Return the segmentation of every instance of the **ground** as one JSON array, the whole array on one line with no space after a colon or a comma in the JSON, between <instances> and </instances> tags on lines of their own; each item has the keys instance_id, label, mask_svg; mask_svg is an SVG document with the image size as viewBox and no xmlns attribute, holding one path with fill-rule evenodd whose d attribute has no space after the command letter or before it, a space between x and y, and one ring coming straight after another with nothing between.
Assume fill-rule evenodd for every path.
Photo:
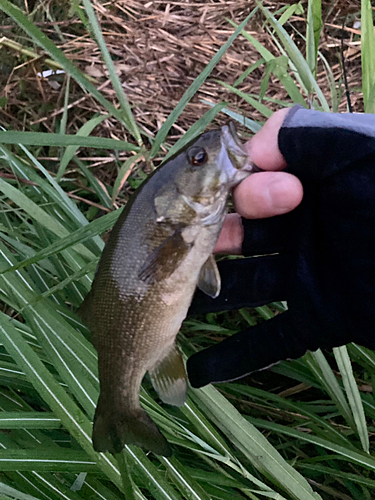
<instances>
[{"instance_id":1,"label":"ground","mask_svg":"<svg viewBox=\"0 0 375 500\"><path fill-rule=\"evenodd\" d=\"M108 2L93 0L94 5L109 49L139 125L153 136L190 85L234 30L231 22L239 24L256 5L255 1L156 1L112 0ZM39 47L33 46L29 39L3 15L0 19L0 53L1 57L0 96L0 122L7 128L50 132L58 130L63 111L66 76L43 78L40 73L51 68ZM117 102L98 48L67 1L51 0L33 1L17 0L18 4L33 13L32 19L93 81L108 99ZM353 109L358 112L363 110L361 87L361 62L359 40L359 3L348 0L322 2L325 23L319 48L332 68L336 83L341 89L340 111L346 111L347 105L343 82L343 66L345 66ZM260 55L246 39L240 36L234 43L181 115L168 138L170 144L181 135L210 108L203 100L215 103L226 101L231 109L251 118L263 121L264 117L242 98L228 91L220 82L233 85L243 72L259 59ZM75 133L100 107L93 98L71 83L66 133ZM264 16L258 12L248 24L247 31L277 56L281 53L264 24ZM112 185L117 173L115 158L93 155L90 160L98 179L106 185ZM297 12L285 26L304 53L304 41L307 1L302 1L303 11ZM246 94L259 95L267 67L263 62L237 88ZM115 119L107 119L95 129L95 135L124 139L128 138L123 128ZM265 97L288 102L288 96L277 79L271 77ZM318 70L317 81L327 97L330 93L329 84L322 63ZM51 170L56 170L58 158L57 152L41 150L41 159L48 160ZM263 3L274 13L294 2L267 1ZM281 104L263 101L273 111ZM226 115L219 115L215 123L227 121ZM31 57L24 49L34 50L39 57ZM14 42L21 44L17 51Z\"/></svg>"}]
</instances>

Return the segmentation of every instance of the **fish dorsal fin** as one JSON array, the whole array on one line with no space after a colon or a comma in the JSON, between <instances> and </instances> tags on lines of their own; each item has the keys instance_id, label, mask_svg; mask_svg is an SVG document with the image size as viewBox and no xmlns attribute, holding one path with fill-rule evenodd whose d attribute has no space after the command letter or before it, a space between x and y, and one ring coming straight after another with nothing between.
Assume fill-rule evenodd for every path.
<instances>
[{"instance_id":1,"label":"fish dorsal fin","mask_svg":"<svg viewBox=\"0 0 375 500\"><path fill-rule=\"evenodd\" d=\"M181 228L177 230L152 252L150 254L140 269L138 276L143 282L150 284L166 279L173 273L191 249L193 243L188 243L183 237Z\"/></svg>"},{"instance_id":2,"label":"fish dorsal fin","mask_svg":"<svg viewBox=\"0 0 375 500\"><path fill-rule=\"evenodd\" d=\"M187 384L187 376L181 354L176 344L174 344L167 354L153 369L149 371L150 378L154 388L163 402L175 406L181 406L186 402Z\"/></svg>"},{"instance_id":3,"label":"fish dorsal fin","mask_svg":"<svg viewBox=\"0 0 375 500\"><path fill-rule=\"evenodd\" d=\"M220 275L215 259L211 254L203 265L200 272L197 285L203 292L212 298L215 298L219 295L221 287L221 282Z\"/></svg>"}]
</instances>

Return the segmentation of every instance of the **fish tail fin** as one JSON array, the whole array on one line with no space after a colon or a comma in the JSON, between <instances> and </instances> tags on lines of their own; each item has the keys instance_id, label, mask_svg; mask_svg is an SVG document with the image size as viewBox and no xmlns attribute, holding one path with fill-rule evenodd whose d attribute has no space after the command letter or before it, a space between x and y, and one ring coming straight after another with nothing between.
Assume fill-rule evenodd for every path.
<instances>
[{"instance_id":1,"label":"fish tail fin","mask_svg":"<svg viewBox=\"0 0 375 500\"><path fill-rule=\"evenodd\" d=\"M99 403L95 414L92 439L95 451L100 452L109 452L113 454L119 453L123 450L124 446L134 444L154 453L166 457L171 456L171 450L167 441L158 429L156 425L146 412L141 408L131 412L126 412L120 413L111 411Z\"/></svg>"}]
</instances>

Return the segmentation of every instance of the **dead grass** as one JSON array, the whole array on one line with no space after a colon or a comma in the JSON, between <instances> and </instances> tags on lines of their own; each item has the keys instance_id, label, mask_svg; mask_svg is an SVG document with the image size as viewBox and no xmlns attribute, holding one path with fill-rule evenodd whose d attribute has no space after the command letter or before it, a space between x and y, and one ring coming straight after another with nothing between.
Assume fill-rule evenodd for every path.
<instances>
[{"instance_id":1,"label":"dead grass","mask_svg":"<svg viewBox=\"0 0 375 500\"><path fill-rule=\"evenodd\" d=\"M139 125L153 136L189 86L233 31L227 19L240 23L254 7L255 2L246 0L189 2L156 0L152 1L118 0L104 1L92 0L108 46ZM48 68L39 48L34 49L42 58L33 58L8 47L0 46L0 58L7 66L0 80L0 97L6 97L8 103L0 112L0 122L19 130L56 131L56 126L62 115L65 82L64 77L52 87L51 82L37 75L41 70ZM359 4L353 0L339 0L324 3L325 25L320 49L328 59L333 69L336 83L342 80L342 68L340 52L341 38L344 38L345 62L354 111L363 111L362 95L359 90L361 84L360 45L356 39L360 31L352 26L358 18ZM263 119L250 105L221 87L215 80L220 79L232 85L248 66L258 60L260 56L243 37L239 37L180 117L168 139L171 142L182 135L209 107L200 101L204 99L214 102L227 101L231 108L255 119ZM116 97L110 83L97 47L76 17L62 18L62 11L68 17L68 9L56 11L57 0L41 1L39 27L87 74L91 76L106 97L116 103ZM100 111L99 105L89 96L85 95L75 83L71 88L67 133L75 133L92 114ZM259 13L250 24L247 30L271 51L278 55L278 50L271 37L263 27L263 18ZM258 94L266 66L261 65L238 87L244 92ZM114 119L108 119L95 130L95 134L115 138L126 138L124 130ZM107 160L103 165L102 158L92 158L93 165L102 166L98 172L105 183L112 183L115 170ZM287 101L287 95L276 79L271 79L267 93L268 97ZM25 47L32 48L27 40L16 37L14 27L5 24L0 30L0 35L20 42ZM318 75L318 83L328 97L329 87L322 67ZM263 3L274 12L290 2L267 1ZM291 19L295 30L305 30L303 16ZM289 31L303 48L303 41L290 26ZM342 97L340 111L346 111L346 98ZM58 158L48 152L47 157L52 161ZM224 116L217 121L226 121ZM277 105L267 104L275 109Z\"/></svg>"}]
</instances>

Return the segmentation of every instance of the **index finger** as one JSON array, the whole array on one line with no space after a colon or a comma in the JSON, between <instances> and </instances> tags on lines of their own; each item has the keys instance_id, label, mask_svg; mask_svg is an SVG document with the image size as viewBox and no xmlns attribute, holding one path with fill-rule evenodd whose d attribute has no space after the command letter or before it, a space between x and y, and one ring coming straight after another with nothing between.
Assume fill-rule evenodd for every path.
<instances>
[{"instance_id":1,"label":"index finger","mask_svg":"<svg viewBox=\"0 0 375 500\"><path fill-rule=\"evenodd\" d=\"M290 109L286 108L274 113L267 121L259 132L249 141L244 146L251 159L257 166L263 170L270 170L272 171L286 169L287 164L278 147L278 134L284 120Z\"/></svg>"}]
</instances>

